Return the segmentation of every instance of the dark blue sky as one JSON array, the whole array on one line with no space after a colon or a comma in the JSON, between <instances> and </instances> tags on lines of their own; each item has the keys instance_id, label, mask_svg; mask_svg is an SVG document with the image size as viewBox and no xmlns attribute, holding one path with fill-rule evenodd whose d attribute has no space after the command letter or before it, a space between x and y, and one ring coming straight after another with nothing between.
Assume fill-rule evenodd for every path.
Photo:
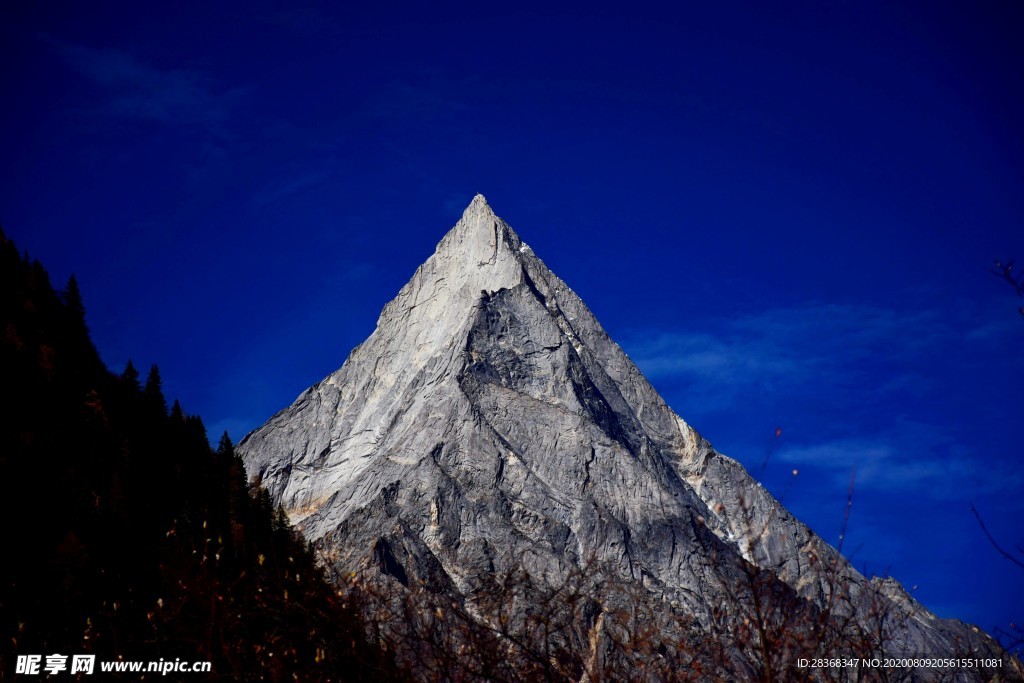
<instances>
[{"instance_id":1,"label":"dark blue sky","mask_svg":"<svg viewBox=\"0 0 1024 683\"><path fill-rule=\"evenodd\" d=\"M1024 325L1013 290L987 273L993 258L1024 257L1024 7L1019 3L715 2L666 9L641 3L559 10L430 3L337 9L326 4L196 3L158 11L149 3L17 2L1 8L0 219L6 232L47 266L58 283L77 273L94 339L108 365L159 363L168 394L205 418L213 438L226 428L237 439L338 366L478 191L576 291L682 416L768 484L795 513L831 542L837 542L851 469L856 468L856 492L845 549L860 569L894 575L931 609L991 628L1024 619L1023 574L991 549L967 509L973 500L1006 546L1023 544Z\"/></svg>"}]
</instances>

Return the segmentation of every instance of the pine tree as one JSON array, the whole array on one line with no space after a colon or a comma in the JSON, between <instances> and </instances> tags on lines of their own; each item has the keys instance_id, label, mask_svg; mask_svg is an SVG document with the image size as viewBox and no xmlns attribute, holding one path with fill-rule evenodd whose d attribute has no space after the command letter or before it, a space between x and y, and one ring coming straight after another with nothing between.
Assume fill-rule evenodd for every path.
<instances>
[{"instance_id":1,"label":"pine tree","mask_svg":"<svg viewBox=\"0 0 1024 683\"><path fill-rule=\"evenodd\" d=\"M171 423L176 426L183 426L185 423L185 416L178 400L176 398L171 408L170 417Z\"/></svg>"},{"instance_id":2,"label":"pine tree","mask_svg":"<svg viewBox=\"0 0 1024 683\"><path fill-rule=\"evenodd\" d=\"M227 431L225 430L220 439L216 453L218 457L223 461L231 461L235 456L235 452L233 447L233 443Z\"/></svg>"},{"instance_id":3,"label":"pine tree","mask_svg":"<svg viewBox=\"0 0 1024 683\"><path fill-rule=\"evenodd\" d=\"M62 298L67 310L75 316L76 320L81 322L84 326L85 315L85 311L80 290L75 275L72 273L62 294Z\"/></svg>"},{"instance_id":4,"label":"pine tree","mask_svg":"<svg viewBox=\"0 0 1024 683\"><path fill-rule=\"evenodd\" d=\"M143 390L143 398L146 403L150 405L154 412L158 411L161 416L167 416L167 407L165 398L162 389L162 382L159 371L158 366L153 364L149 372L145 386Z\"/></svg>"},{"instance_id":5,"label":"pine tree","mask_svg":"<svg viewBox=\"0 0 1024 683\"><path fill-rule=\"evenodd\" d=\"M141 388L139 381L139 374L131 359L129 359L124 370L121 375L121 379L124 384L132 394L136 394L140 392Z\"/></svg>"},{"instance_id":6,"label":"pine tree","mask_svg":"<svg viewBox=\"0 0 1024 683\"><path fill-rule=\"evenodd\" d=\"M203 422L200 416L196 415L190 415L185 418L186 428L192 443L197 444L202 444L209 449L209 443L206 430Z\"/></svg>"}]
</instances>

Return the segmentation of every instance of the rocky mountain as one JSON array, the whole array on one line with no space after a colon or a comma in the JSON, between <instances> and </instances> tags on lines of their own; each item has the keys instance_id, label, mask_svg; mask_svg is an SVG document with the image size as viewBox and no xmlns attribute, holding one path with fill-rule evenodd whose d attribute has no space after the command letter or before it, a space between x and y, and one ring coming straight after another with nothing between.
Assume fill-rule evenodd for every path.
<instances>
[{"instance_id":1,"label":"rocky mountain","mask_svg":"<svg viewBox=\"0 0 1024 683\"><path fill-rule=\"evenodd\" d=\"M849 675L798 668L797 655L835 656L844 653L936 657L1002 655L997 643L973 627L932 615L891 580L868 580L778 503L739 463L721 454L672 411L579 299L477 194L460 219L381 314L374 333L351 353L344 365L244 439L237 447L251 476L257 477L340 576L371 576L391 586L446 596L483 624L505 623L481 607L493 578L519 571L554 589L585 576L592 605L582 613L582 650L574 676L597 678L596 669L613 665L610 640L637 642L624 621L616 634L613 605L629 614L674 614L673 627L661 626L648 657L672 657L696 647L691 664L715 667L723 677L757 677L776 669L793 677ZM935 669L903 667L907 678L935 678ZM963 680L985 679L987 671L966 667ZM518 610L544 609L523 597Z\"/></svg>"}]
</instances>

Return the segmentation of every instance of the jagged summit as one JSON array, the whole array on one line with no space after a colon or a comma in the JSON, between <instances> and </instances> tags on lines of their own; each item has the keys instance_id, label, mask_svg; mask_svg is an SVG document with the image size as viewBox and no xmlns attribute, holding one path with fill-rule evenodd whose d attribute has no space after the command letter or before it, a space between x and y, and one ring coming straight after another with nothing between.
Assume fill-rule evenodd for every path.
<instances>
[{"instance_id":1,"label":"jagged summit","mask_svg":"<svg viewBox=\"0 0 1024 683\"><path fill-rule=\"evenodd\" d=\"M505 223L497 217L485 198L482 194L477 194L466 207L459 221L452 230L461 230L465 232L478 231L485 233L489 232L493 233L496 225Z\"/></svg>"},{"instance_id":2,"label":"jagged summit","mask_svg":"<svg viewBox=\"0 0 1024 683\"><path fill-rule=\"evenodd\" d=\"M485 197L482 193L476 193L464 212L463 216L472 211L485 211L493 216L494 214Z\"/></svg>"},{"instance_id":3,"label":"jagged summit","mask_svg":"<svg viewBox=\"0 0 1024 683\"><path fill-rule=\"evenodd\" d=\"M459 221L449 232L460 232L467 235L479 233L481 237L494 234L496 229L512 230L494 213L483 194L477 194L465 208ZM446 244L445 238L441 240L441 244Z\"/></svg>"},{"instance_id":4,"label":"jagged summit","mask_svg":"<svg viewBox=\"0 0 1024 683\"><path fill-rule=\"evenodd\" d=\"M238 444L248 469L343 575L364 569L407 585L417 582L462 600L471 600L484 578L518 567L553 581L596 560L610 583L637 586L656 600L671 600L704 624L737 589L749 562L763 569L774 594L820 607L837 588L822 566L838 567L850 606L867 599L869 583L783 508L734 461L718 453L670 409L571 289L549 270L478 194L397 296L384 307L375 330L338 369ZM952 638L973 638L967 631L896 598L884 598L900 615L899 637L915 653L949 654Z\"/></svg>"},{"instance_id":5,"label":"jagged summit","mask_svg":"<svg viewBox=\"0 0 1024 683\"><path fill-rule=\"evenodd\" d=\"M471 262L470 254L477 257L477 268L496 265L498 252L518 252L523 245L522 241L513 229L495 214L482 194L477 194L467 206L458 222L441 240L433 258L444 260L447 265L463 268L468 266ZM454 255L440 255L448 251L458 252Z\"/></svg>"}]
</instances>

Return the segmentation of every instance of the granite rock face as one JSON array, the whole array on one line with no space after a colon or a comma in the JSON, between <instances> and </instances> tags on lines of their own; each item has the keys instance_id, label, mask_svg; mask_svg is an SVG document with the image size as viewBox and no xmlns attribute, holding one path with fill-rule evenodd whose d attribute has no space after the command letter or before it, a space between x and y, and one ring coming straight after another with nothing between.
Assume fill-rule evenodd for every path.
<instances>
[{"instance_id":1,"label":"granite rock face","mask_svg":"<svg viewBox=\"0 0 1024 683\"><path fill-rule=\"evenodd\" d=\"M791 600L823 608L842 591L840 615L881 599L895 616L891 641L907 654L944 656L969 651L998 652L991 639L959 622L936 618L896 586L869 582L779 504L737 462L721 454L670 409L622 350L611 340L584 304L477 195L431 256L381 313L375 330L338 369L244 439L238 446L250 474L258 477L305 535L319 545L339 572L374 570L403 585L422 582L433 590L463 597L474 594L482 578L518 565L537 575L555 576L595 561L613 582L630 582L694 615L703 624L742 580L745 568L755 565Z\"/></svg>"}]
</instances>

